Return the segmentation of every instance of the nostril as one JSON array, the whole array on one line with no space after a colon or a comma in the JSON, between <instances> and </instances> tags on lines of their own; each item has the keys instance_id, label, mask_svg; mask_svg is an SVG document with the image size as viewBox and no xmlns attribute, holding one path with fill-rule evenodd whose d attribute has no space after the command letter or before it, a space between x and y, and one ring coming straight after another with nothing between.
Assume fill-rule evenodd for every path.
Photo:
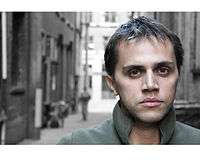
<instances>
[{"instance_id":1,"label":"nostril","mask_svg":"<svg viewBox=\"0 0 200 160\"><path fill-rule=\"evenodd\" d=\"M155 93L159 92L159 88L146 88L141 91L144 93Z\"/></svg>"}]
</instances>

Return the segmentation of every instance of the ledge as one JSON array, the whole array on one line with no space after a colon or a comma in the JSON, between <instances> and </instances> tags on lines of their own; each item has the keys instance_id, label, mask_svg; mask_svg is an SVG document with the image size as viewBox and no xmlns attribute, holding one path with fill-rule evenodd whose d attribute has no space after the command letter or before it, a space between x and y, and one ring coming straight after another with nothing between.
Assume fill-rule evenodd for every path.
<instances>
[{"instance_id":1,"label":"ledge","mask_svg":"<svg viewBox=\"0 0 200 160\"><path fill-rule=\"evenodd\" d=\"M25 94L25 88L21 86L15 86L11 88L9 93L12 95L21 95Z\"/></svg>"},{"instance_id":2,"label":"ledge","mask_svg":"<svg viewBox=\"0 0 200 160\"><path fill-rule=\"evenodd\" d=\"M183 100L179 100L174 102L174 106L176 109L183 108L200 108L200 102L191 102Z\"/></svg>"}]
</instances>

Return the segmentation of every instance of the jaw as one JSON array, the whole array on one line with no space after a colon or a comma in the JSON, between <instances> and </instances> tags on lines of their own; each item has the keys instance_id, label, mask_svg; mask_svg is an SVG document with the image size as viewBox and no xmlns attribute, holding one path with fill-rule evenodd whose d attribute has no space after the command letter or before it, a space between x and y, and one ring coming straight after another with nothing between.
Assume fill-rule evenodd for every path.
<instances>
[{"instance_id":1,"label":"jaw","mask_svg":"<svg viewBox=\"0 0 200 160\"><path fill-rule=\"evenodd\" d=\"M162 104L161 106L153 108L144 108L144 107L140 105L132 107L125 107L124 105L123 110L131 114L132 116L135 120L136 121L144 123L148 125L152 124L156 124L157 123L161 120L166 116L170 109L170 107L171 105Z\"/></svg>"}]
</instances>

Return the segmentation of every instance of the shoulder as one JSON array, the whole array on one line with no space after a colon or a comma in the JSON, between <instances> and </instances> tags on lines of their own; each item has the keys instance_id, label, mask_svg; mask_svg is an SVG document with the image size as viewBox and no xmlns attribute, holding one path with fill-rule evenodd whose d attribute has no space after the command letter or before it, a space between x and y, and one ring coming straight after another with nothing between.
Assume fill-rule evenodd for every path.
<instances>
[{"instance_id":1,"label":"shoulder","mask_svg":"<svg viewBox=\"0 0 200 160\"><path fill-rule=\"evenodd\" d=\"M174 132L173 139L172 137L172 142L176 143L177 144L200 144L200 130L196 128L190 126L182 123L180 122L176 122L176 126Z\"/></svg>"},{"instance_id":2,"label":"shoulder","mask_svg":"<svg viewBox=\"0 0 200 160\"><path fill-rule=\"evenodd\" d=\"M112 119L110 119L95 127L86 129L80 129L76 131L69 134L63 138L62 138L58 144L118 144L119 142L116 131L115 130L113 127L113 123Z\"/></svg>"}]
</instances>

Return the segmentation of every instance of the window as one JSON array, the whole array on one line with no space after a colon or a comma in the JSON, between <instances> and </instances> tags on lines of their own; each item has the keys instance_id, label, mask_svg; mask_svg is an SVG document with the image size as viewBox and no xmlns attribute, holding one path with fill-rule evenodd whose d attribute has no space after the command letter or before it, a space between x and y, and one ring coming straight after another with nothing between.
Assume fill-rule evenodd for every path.
<instances>
[{"instance_id":1,"label":"window","mask_svg":"<svg viewBox=\"0 0 200 160\"><path fill-rule=\"evenodd\" d=\"M27 49L25 44L23 43L26 43L26 39L25 32L26 32L25 27L25 14L20 12L18 13L13 13L12 26L12 46L11 51L12 49L11 62L11 82L13 86L15 86L22 82L23 74L24 74L24 70L22 69L26 68L22 66L24 65L23 61L25 58L26 49Z\"/></svg>"},{"instance_id":2,"label":"window","mask_svg":"<svg viewBox=\"0 0 200 160\"><path fill-rule=\"evenodd\" d=\"M115 13L111 13L111 22L116 22L116 14Z\"/></svg>"},{"instance_id":3,"label":"window","mask_svg":"<svg viewBox=\"0 0 200 160\"><path fill-rule=\"evenodd\" d=\"M57 43L56 39L55 38L51 38L50 41L50 54L51 58L53 61L57 61L58 57Z\"/></svg>"},{"instance_id":4,"label":"window","mask_svg":"<svg viewBox=\"0 0 200 160\"><path fill-rule=\"evenodd\" d=\"M57 68L58 70L57 65L56 63L52 63L51 66L51 87L52 91L55 91L56 89L56 82L57 76L56 78L57 75L57 71L58 73Z\"/></svg>"},{"instance_id":5,"label":"window","mask_svg":"<svg viewBox=\"0 0 200 160\"><path fill-rule=\"evenodd\" d=\"M89 22L92 22L93 20L93 15L91 11L89 14Z\"/></svg>"},{"instance_id":6,"label":"window","mask_svg":"<svg viewBox=\"0 0 200 160\"><path fill-rule=\"evenodd\" d=\"M200 21L199 23L200 19L200 14L198 13L194 13L194 21L195 29L194 27L195 35L195 48L194 46L195 50L191 53L194 53L191 55L193 59L193 63L194 62L192 67L192 71L194 75L200 75L200 51L199 52L200 48L199 44L200 42L200 37L199 39L200 31L200 27L199 29Z\"/></svg>"},{"instance_id":7,"label":"window","mask_svg":"<svg viewBox=\"0 0 200 160\"><path fill-rule=\"evenodd\" d=\"M42 75L44 91L43 94L44 101L48 102L53 101L54 101L57 99L58 83L58 64L57 60L58 56L58 48L57 41L59 41L50 35L47 35L43 33L42 36L42 43L41 41L42 47L41 46L42 51L41 51L43 56L42 57Z\"/></svg>"},{"instance_id":8,"label":"window","mask_svg":"<svg viewBox=\"0 0 200 160\"><path fill-rule=\"evenodd\" d=\"M105 12L105 22L109 22L109 12Z\"/></svg>"},{"instance_id":9,"label":"window","mask_svg":"<svg viewBox=\"0 0 200 160\"><path fill-rule=\"evenodd\" d=\"M92 89L92 76L90 74L89 79L89 88Z\"/></svg>"},{"instance_id":10,"label":"window","mask_svg":"<svg viewBox=\"0 0 200 160\"><path fill-rule=\"evenodd\" d=\"M103 43L104 49L105 49L109 39L109 36L103 36Z\"/></svg>"},{"instance_id":11,"label":"window","mask_svg":"<svg viewBox=\"0 0 200 160\"><path fill-rule=\"evenodd\" d=\"M89 36L89 43L95 43L93 42L94 40L93 36Z\"/></svg>"},{"instance_id":12,"label":"window","mask_svg":"<svg viewBox=\"0 0 200 160\"><path fill-rule=\"evenodd\" d=\"M88 49L94 49L95 45L94 44L94 40L93 36L89 36L89 38Z\"/></svg>"},{"instance_id":13,"label":"window","mask_svg":"<svg viewBox=\"0 0 200 160\"><path fill-rule=\"evenodd\" d=\"M105 12L104 16L105 18L105 22L116 22L116 13L114 12Z\"/></svg>"}]
</instances>

